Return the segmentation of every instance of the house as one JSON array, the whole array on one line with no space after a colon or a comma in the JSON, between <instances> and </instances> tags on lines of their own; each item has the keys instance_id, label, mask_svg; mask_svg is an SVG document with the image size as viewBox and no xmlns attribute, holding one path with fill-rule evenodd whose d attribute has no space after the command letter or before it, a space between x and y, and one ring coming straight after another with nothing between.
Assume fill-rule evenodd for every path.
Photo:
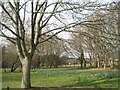
<instances>
[{"instance_id":1,"label":"house","mask_svg":"<svg viewBox=\"0 0 120 90\"><path fill-rule=\"evenodd\" d=\"M70 65L79 64L79 60L78 60L75 58L69 58L65 60L65 64Z\"/></svg>"}]
</instances>

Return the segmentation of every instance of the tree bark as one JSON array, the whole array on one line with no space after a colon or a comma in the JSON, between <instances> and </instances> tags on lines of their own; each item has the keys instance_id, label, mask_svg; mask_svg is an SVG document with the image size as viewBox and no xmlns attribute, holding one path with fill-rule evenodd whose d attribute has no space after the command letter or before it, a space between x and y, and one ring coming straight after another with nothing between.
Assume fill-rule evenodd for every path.
<instances>
[{"instance_id":1,"label":"tree bark","mask_svg":"<svg viewBox=\"0 0 120 90\"><path fill-rule=\"evenodd\" d=\"M86 68L86 60L84 60L84 68Z\"/></svg>"},{"instance_id":2,"label":"tree bark","mask_svg":"<svg viewBox=\"0 0 120 90\"><path fill-rule=\"evenodd\" d=\"M23 75L22 73L22 79L21 88L30 88L31 87L30 74L31 60L31 58L29 57L24 57L26 58L22 59L22 71Z\"/></svg>"},{"instance_id":3,"label":"tree bark","mask_svg":"<svg viewBox=\"0 0 120 90\"><path fill-rule=\"evenodd\" d=\"M92 59L90 55L89 54L90 58L90 69L92 66Z\"/></svg>"},{"instance_id":4,"label":"tree bark","mask_svg":"<svg viewBox=\"0 0 120 90\"><path fill-rule=\"evenodd\" d=\"M100 68L100 58L97 58L97 67Z\"/></svg>"},{"instance_id":5,"label":"tree bark","mask_svg":"<svg viewBox=\"0 0 120 90\"><path fill-rule=\"evenodd\" d=\"M106 59L104 62L104 69L106 69L107 64L106 63Z\"/></svg>"}]
</instances>

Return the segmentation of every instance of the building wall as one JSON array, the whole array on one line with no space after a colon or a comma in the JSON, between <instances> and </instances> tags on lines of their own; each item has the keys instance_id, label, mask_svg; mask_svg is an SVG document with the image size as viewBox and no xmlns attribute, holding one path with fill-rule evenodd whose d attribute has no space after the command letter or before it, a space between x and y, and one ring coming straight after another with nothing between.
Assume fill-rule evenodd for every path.
<instances>
[{"instance_id":1,"label":"building wall","mask_svg":"<svg viewBox=\"0 0 120 90\"><path fill-rule=\"evenodd\" d=\"M64 61L66 62L64 63L69 64L79 64L79 60L77 60L73 58L70 58Z\"/></svg>"}]
</instances>

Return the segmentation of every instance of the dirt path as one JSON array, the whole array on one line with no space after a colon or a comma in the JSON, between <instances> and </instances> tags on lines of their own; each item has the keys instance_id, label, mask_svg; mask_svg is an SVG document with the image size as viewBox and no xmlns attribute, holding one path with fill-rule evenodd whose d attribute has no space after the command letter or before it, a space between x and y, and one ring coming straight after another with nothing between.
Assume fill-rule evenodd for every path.
<instances>
[{"instance_id":1,"label":"dirt path","mask_svg":"<svg viewBox=\"0 0 120 90\"><path fill-rule=\"evenodd\" d=\"M105 68L91 68L89 69L74 69L74 71L118 71L118 69L113 69L109 68L103 69Z\"/></svg>"}]
</instances>

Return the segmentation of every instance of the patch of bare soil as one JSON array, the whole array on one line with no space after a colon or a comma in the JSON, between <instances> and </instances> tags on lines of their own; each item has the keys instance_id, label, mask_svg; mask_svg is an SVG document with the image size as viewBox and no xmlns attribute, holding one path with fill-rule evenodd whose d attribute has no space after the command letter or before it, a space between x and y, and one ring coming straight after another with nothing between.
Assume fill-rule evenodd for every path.
<instances>
[{"instance_id":1,"label":"patch of bare soil","mask_svg":"<svg viewBox=\"0 0 120 90\"><path fill-rule=\"evenodd\" d=\"M118 71L118 69L113 69L109 68L103 69L105 68L92 68L88 69L77 69L73 71Z\"/></svg>"}]
</instances>

